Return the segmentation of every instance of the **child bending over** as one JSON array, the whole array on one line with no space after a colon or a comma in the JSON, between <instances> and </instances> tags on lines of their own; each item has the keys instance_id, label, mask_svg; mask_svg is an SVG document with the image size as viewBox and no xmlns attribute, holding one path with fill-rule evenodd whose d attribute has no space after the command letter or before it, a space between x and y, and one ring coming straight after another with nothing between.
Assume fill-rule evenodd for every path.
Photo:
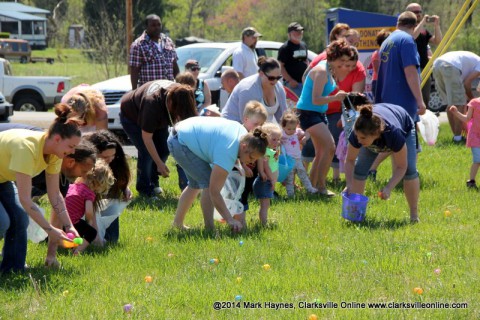
<instances>
[{"instance_id":1,"label":"child bending over","mask_svg":"<svg viewBox=\"0 0 480 320\"><path fill-rule=\"evenodd\" d=\"M301 148L300 143L304 144L309 138L309 134L298 128L299 121L296 115L291 111L287 111L282 115L281 124L283 130L281 142L285 150L286 154L295 159L295 164L293 170L288 175L286 179L286 189L288 197L294 197L294 187L295 171L308 193L315 193L319 191L313 187L301 159Z\"/></svg>"},{"instance_id":2,"label":"child bending over","mask_svg":"<svg viewBox=\"0 0 480 320\"><path fill-rule=\"evenodd\" d=\"M278 178L278 160L280 152L280 145L282 134L280 127L276 124L272 123L267 123L262 126L262 130L267 134L268 146L264 157L257 160L258 175L253 184L253 191L256 197L260 202L259 219L264 226L267 222L268 210L270 206L270 199L273 198L274 188Z\"/></svg>"}]
</instances>

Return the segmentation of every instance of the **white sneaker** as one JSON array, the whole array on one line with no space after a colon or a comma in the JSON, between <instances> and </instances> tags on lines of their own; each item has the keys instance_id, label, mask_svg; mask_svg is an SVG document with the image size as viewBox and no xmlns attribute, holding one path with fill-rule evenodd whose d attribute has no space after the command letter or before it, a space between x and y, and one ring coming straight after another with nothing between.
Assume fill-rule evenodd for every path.
<instances>
[{"instance_id":1,"label":"white sneaker","mask_svg":"<svg viewBox=\"0 0 480 320\"><path fill-rule=\"evenodd\" d=\"M155 187L154 190L154 192L158 195L163 193L163 189L160 187Z\"/></svg>"}]
</instances>

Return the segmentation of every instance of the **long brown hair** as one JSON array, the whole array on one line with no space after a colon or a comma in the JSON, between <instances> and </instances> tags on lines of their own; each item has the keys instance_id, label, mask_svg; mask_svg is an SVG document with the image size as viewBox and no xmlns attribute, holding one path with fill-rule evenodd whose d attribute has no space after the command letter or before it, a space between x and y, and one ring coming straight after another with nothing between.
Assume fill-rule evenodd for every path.
<instances>
[{"instance_id":1,"label":"long brown hair","mask_svg":"<svg viewBox=\"0 0 480 320\"><path fill-rule=\"evenodd\" d=\"M178 122L198 115L194 93L193 89L189 86L184 84L180 84L170 88L169 87L166 97L166 106L169 113L171 117L172 125Z\"/></svg>"}]
</instances>

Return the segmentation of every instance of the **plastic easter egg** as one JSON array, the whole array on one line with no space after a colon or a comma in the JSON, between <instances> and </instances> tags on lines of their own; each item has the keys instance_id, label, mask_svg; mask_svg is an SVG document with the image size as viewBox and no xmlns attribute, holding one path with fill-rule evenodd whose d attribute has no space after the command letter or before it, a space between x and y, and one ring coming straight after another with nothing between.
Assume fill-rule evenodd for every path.
<instances>
[{"instance_id":1,"label":"plastic easter egg","mask_svg":"<svg viewBox=\"0 0 480 320\"><path fill-rule=\"evenodd\" d=\"M447 209L444 213L445 217L450 217L451 216L451 212L448 210Z\"/></svg>"},{"instance_id":2,"label":"plastic easter egg","mask_svg":"<svg viewBox=\"0 0 480 320\"><path fill-rule=\"evenodd\" d=\"M125 304L123 307L124 312L127 313L131 312L131 311L133 307L131 304Z\"/></svg>"},{"instance_id":3,"label":"plastic easter egg","mask_svg":"<svg viewBox=\"0 0 480 320\"><path fill-rule=\"evenodd\" d=\"M239 241L239 245L242 246L243 246L244 242L243 241Z\"/></svg>"},{"instance_id":4,"label":"plastic easter egg","mask_svg":"<svg viewBox=\"0 0 480 320\"><path fill-rule=\"evenodd\" d=\"M434 270L434 272L437 276L438 275L441 273L441 269L439 268L438 268Z\"/></svg>"},{"instance_id":5,"label":"plastic easter egg","mask_svg":"<svg viewBox=\"0 0 480 320\"><path fill-rule=\"evenodd\" d=\"M79 245L83 244L83 238L75 238L74 240L73 238L73 243L77 245Z\"/></svg>"},{"instance_id":6,"label":"plastic easter egg","mask_svg":"<svg viewBox=\"0 0 480 320\"><path fill-rule=\"evenodd\" d=\"M74 234L69 232L69 233L66 234L67 238L70 238L68 239L72 240L76 237L75 236Z\"/></svg>"},{"instance_id":7,"label":"plastic easter egg","mask_svg":"<svg viewBox=\"0 0 480 320\"><path fill-rule=\"evenodd\" d=\"M153 280L152 276L145 276L145 282L147 283L151 283Z\"/></svg>"},{"instance_id":8,"label":"plastic easter egg","mask_svg":"<svg viewBox=\"0 0 480 320\"><path fill-rule=\"evenodd\" d=\"M263 268L265 271L269 271L271 268L272 267L268 264L265 264L264 263Z\"/></svg>"},{"instance_id":9,"label":"plastic easter egg","mask_svg":"<svg viewBox=\"0 0 480 320\"><path fill-rule=\"evenodd\" d=\"M237 283L241 283L242 279L241 277L237 277L236 280Z\"/></svg>"},{"instance_id":10,"label":"plastic easter egg","mask_svg":"<svg viewBox=\"0 0 480 320\"><path fill-rule=\"evenodd\" d=\"M415 293L419 295L422 295L423 293L423 289L419 287L416 287L413 289L414 293Z\"/></svg>"},{"instance_id":11,"label":"plastic easter egg","mask_svg":"<svg viewBox=\"0 0 480 320\"><path fill-rule=\"evenodd\" d=\"M213 264L218 265L219 261L218 259L214 258L209 260L210 264Z\"/></svg>"},{"instance_id":12,"label":"plastic easter egg","mask_svg":"<svg viewBox=\"0 0 480 320\"><path fill-rule=\"evenodd\" d=\"M241 301L242 300L242 296L240 295L236 295L235 297L235 301Z\"/></svg>"},{"instance_id":13,"label":"plastic easter egg","mask_svg":"<svg viewBox=\"0 0 480 320\"><path fill-rule=\"evenodd\" d=\"M318 316L316 314L312 314L310 315L309 315L308 319L311 320L318 320Z\"/></svg>"}]
</instances>

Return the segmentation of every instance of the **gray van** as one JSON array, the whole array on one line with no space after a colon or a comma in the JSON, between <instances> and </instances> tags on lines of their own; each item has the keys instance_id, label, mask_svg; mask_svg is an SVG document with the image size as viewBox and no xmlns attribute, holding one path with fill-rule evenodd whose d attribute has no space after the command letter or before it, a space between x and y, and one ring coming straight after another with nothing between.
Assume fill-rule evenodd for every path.
<instances>
[{"instance_id":1,"label":"gray van","mask_svg":"<svg viewBox=\"0 0 480 320\"><path fill-rule=\"evenodd\" d=\"M30 62L31 58L31 49L28 41L24 40L16 39L0 39L0 58L4 58L12 61L14 60L19 61L22 63L26 63Z\"/></svg>"}]
</instances>

